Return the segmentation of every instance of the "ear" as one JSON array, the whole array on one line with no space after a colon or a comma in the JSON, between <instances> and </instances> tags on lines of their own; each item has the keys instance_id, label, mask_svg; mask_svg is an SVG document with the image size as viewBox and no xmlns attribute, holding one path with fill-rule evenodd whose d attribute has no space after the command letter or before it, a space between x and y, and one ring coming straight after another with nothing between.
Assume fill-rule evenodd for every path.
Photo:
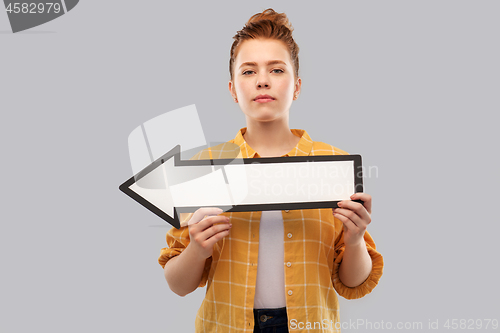
<instances>
[{"instance_id":1,"label":"ear","mask_svg":"<svg viewBox=\"0 0 500 333\"><path fill-rule=\"evenodd\" d=\"M229 81L228 87L231 94L235 103L239 103L238 102L234 86L232 81Z\"/></svg>"},{"instance_id":2,"label":"ear","mask_svg":"<svg viewBox=\"0 0 500 333\"><path fill-rule=\"evenodd\" d=\"M230 80L228 84L229 91L233 98L233 99L236 98L237 98L236 94L234 90L234 86L231 80Z\"/></svg>"},{"instance_id":3,"label":"ear","mask_svg":"<svg viewBox=\"0 0 500 333\"><path fill-rule=\"evenodd\" d=\"M294 90L294 101L298 97L301 91L301 78L299 78L301 77L297 78Z\"/></svg>"}]
</instances>

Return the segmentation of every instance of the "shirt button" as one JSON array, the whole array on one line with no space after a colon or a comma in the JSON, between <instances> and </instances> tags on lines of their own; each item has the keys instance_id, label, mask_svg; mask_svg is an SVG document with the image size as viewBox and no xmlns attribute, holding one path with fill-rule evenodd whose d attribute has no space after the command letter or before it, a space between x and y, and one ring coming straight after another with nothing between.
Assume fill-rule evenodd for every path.
<instances>
[{"instance_id":1,"label":"shirt button","mask_svg":"<svg viewBox=\"0 0 500 333\"><path fill-rule=\"evenodd\" d=\"M292 238L292 234L290 233L287 234L288 238Z\"/></svg>"},{"instance_id":2,"label":"shirt button","mask_svg":"<svg viewBox=\"0 0 500 333\"><path fill-rule=\"evenodd\" d=\"M291 267L291 262L287 262L286 266L287 264L287 267Z\"/></svg>"},{"instance_id":3,"label":"shirt button","mask_svg":"<svg viewBox=\"0 0 500 333\"><path fill-rule=\"evenodd\" d=\"M292 295L293 294L292 290L289 290L288 293L288 295Z\"/></svg>"}]
</instances>

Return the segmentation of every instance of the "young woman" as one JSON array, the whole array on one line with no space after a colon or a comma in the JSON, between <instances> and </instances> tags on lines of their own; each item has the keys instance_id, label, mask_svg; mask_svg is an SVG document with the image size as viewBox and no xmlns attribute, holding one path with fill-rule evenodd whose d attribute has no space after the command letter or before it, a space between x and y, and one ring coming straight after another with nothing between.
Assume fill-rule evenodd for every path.
<instances>
[{"instance_id":1,"label":"young woman","mask_svg":"<svg viewBox=\"0 0 500 333\"><path fill-rule=\"evenodd\" d=\"M217 208L203 208L194 213L181 215L183 226L179 229L172 228L167 234L168 247L162 249L159 262L164 268L165 277L172 291L183 296L207 284L206 296L196 315L196 332L287 332L291 330L318 332L339 331L340 322L337 294L349 299L360 298L372 291L382 275L383 260L366 228L371 221L371 196L365 193L355 193L350 199L363 201L364 205L350 200L341 201L337 209L321 209L226 213ZM245 115L247 125L238 132L235 138L227 143L201 151L193 159L227 158L233 156L235 144L239 147L239 157L246 158L343 154L347 153L326 143L313 141L305 130L289 129L289 110L292 102L299 97L302 82L299 76L298 47L292 36L292 28L285 14L268 9L251 17L244 28L235 35L231 50L229 91Z\"/></svg>"}]
</instances>

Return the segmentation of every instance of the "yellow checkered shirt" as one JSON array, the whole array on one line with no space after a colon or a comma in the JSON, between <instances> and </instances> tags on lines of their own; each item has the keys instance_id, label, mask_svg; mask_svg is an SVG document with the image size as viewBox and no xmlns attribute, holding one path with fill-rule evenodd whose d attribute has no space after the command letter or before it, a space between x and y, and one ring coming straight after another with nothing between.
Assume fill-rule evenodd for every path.
<instances>
[{"instance_id":1,"label":"yellow checkered shirt","mask_svg":"<svg viewBox=\"0 0 500 333\"><path fill-rule=\"evenodd\" d=\"M339 280L339 269L345 246L343 240L343 225L341 221L333 217L331 209L282 210L284 229L284 258L286 305L288 319L304 325L304 332L336 332L335 323L339 323L339 307L337 293L350 300L363 297L374 289L382 275L383 267L383 257L376 249L375 243L367 231L364 237L368 251L372 259L372 270L368 278L358 287L347 287ZM260 211L254 212L229 212L221 214L229 217L232 227L229 234L214 245L213 255L207 259L199 287L207 286L206 295L197 313L195 324L196 332L254 332L254 315L253 310L258 258ZM239 158L254 158L261 157L245 142L243 135L247 128L241 128L234 140L199 152L191 159L217 159L234 157L234 143L240 147ZM292 133L301 138L298 143L286 156L335 155L346 155L346 152L323 142L313 142L305 130L291 129ZM163 268L170 258L180 254L190 243L188 226L181 226L180 230L172 227L167 233L166 240L168 247L162 249L158 261ZM181 214L182 225L188 221L192 214ZM307 322L312 329L305 329Z\"/></svg>"}]
</instances>

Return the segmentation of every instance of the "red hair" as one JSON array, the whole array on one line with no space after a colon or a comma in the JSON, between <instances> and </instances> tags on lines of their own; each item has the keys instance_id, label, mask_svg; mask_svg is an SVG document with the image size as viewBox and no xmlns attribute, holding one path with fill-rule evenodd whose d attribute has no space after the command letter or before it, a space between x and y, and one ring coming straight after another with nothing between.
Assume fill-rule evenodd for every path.
<instances>
[{"instance_id":1,"label":"red hair","mask_svg":"<svg viewBox=\"0 0 500 333\"><path fill-rule=\"evenodd\" d=\"M293 28L285 13L278 13L270 8L260 13L253 15L246 24L233 38L235 40L232 45L230 51L230 55L229 68L231 80L233 80L233 69L236 56L237 56L238 46L242 44L245 40L261 38L266 39L273 39L281 41L285 44L289 51L294 69L294 75L297 79L299 75L299 57L298 59L299 48L292 36Z\"/></svg>"}]
</instances>

